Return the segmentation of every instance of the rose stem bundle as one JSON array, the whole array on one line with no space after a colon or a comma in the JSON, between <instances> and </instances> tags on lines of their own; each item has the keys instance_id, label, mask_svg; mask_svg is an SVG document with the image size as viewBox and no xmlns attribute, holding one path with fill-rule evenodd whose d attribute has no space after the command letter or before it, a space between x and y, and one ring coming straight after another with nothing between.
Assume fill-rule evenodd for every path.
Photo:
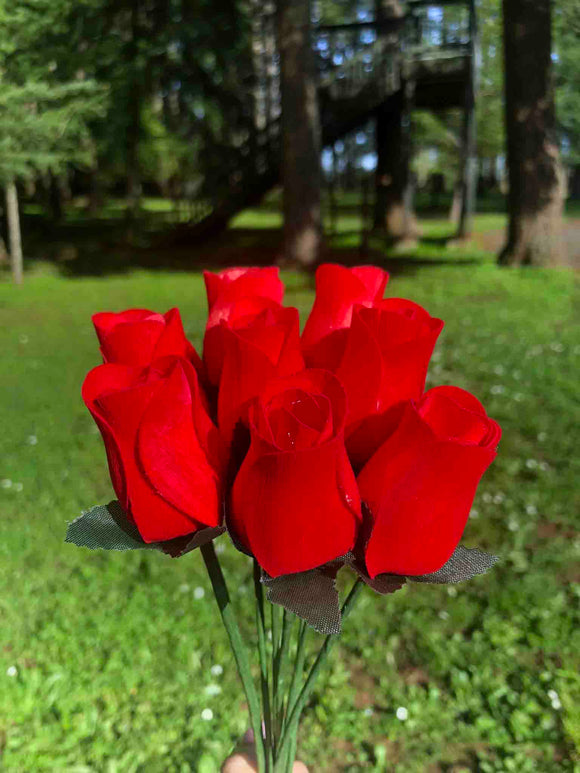
<instances>
[{"instance_id":1,"label":"rose stem bundle","mask_svg":"<svg viewBox=\"0 0 580 773\"><path fill-rule=\"evenodd\" d=\"M306 653L307 623L300 621L293 671L289 674L290 644L294 621L290 613L284 610L281 629L279 616L280 610L275 604L271 605L271 640L272 645L271 670L272 678L270 683L266 642L267 636L263 587L260 580L261 568L254 560L254 586L256 601L256 617L258 640L258 655L260 668L261 706L252 678L249 657L234 615L224 576L212 542L200 547L224 625L228 634L235 660L246 697L255 744L256 759L260 773L291 773L296 753L297 731L301 714L313 690L317 676L337 640L338 635L327 635L301 689ZM363 583L359 578L355 583L342 607L342 620L346 619L353 607ZM282 688L290 683L286 700Z\"/></svg>"}]
</instances>

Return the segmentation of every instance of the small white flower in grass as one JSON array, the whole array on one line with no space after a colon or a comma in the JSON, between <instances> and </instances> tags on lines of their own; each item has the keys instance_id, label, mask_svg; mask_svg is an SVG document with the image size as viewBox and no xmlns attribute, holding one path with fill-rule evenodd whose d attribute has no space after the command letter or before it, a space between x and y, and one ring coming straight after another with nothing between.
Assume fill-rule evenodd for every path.
<instances>
[{"instance_id":1,"label":"small white flower in grass","mask_svg":"<svg viewBox=\"0 0 580 773\"><path fill-rule=\"evenodd\" d=\"M226 547L224 543L225 542L219 542L215 547L215 552L219 555L223 554L225 551Z\"/></svg>"},{"instance_id":2,"label":"small white flower in grass","mask_svg":"<svg viewBox=\"0 0 580 773\"><path fill-rule=\"evenodd\" d=\"M21 334L19 337L19 342L22 344L27 344L29 341L29 337L25 334Z\"/></svg>"},{"instance_id":3,"label":"small white flower in grass","mask_svg":"<svg viewBox=\"0 0 580 773\"><path fill-rule=\"evenodd\" d=\"M513 532L516 532L519 528L519 523L517 519L513 518L511 518L508 522L508 529Z\"/></svg>"},{"instance_id":4,"label":"small white flower in grass","mask_svg":"<svg viewBox=\"0 0 580 773\"><path fill-rule=\"evenodd\" d=\"M213 718L213 712L210 708L206 708L201 712L201 716L202 720L207 721L211 721Z\"/></svg>"},{"instance_id":5,"label":"small white flower in grass","mask_svg":"<svg viewBox=\"0 0 580 773\"><path fill-rule=\"evenodd\" d=\"M493 500L494 504L500 504L505 500L505 496L502 492L498 492L498 493L494 495Z\"/></svg>"},{"instance_id":6,"label":"small white flower in grass","mask_svg":"<svg viewBox=\"0 0 580 773\"><path fill-rule=\"evenodd\" d=\"M445 621L449 619L449 613L445 610L441 610L439 613L439 618Z\"/></svg>"},{"instance_id":7,"label":"small white flower in grass","mask_svg":"<svg viewBox=\"0 0 580 773\"><path fill-rule=\"evenodd\" d=\"M38 444L38 439L36 435L32 435L28 436L26 441L28 445L34 446Z\"/></svg>"},{"instance_id":8,"label":"small white flower in grass","mask_svg":"<svg viewBox=\"0 0 580 773\"><path fill-rule=\"evenodd\" d=\"M211 697L219 695L221 693L222 689L219 685L215 684L210 684L205 687L205 694Z\"/></svg>"},{"instance_id":9,"label":"small white flower in grass","mask_svg":"<svg viewBox=\"0 0 580 773\"><path fill-rule=\"evenodd\" d=\"M538 466L538 462L534 459L530 459L526 460L526 467L531 470L536 469Z\"/></svg>"},{"instance_id":10,"label":"small white flower in grass","mask_svg":"<svg viewBox=\"0 0 580 773\"><path fill-rule=\"evenodd\" d=\"M408 711L406 707L401 706L397 708L396 712L396 716L398 720L402 721L406 721L408 718Z\"/></svg>"},{"instance_id":11,"label":"small white flower in grass","mask_svg":"<svg viewBox=\"0 0 580 773\"><path fill-rule=\"evenodd\" d=\"M190 587L187 583L184 583L179 586L179 591L182 593L186 593L189 591Z\"/></svg>"},{"instance_id":12,"label":"small white flower in grass","mask_svg":"<svg viewBox=\"0 0 580 773\"><path fill-rule=\"evenodd\" d=\"M10 677L16 677L18 673L18 670L16 666L13 665L8 667L6 671L6 675Z\"/></svg>"},{"instance_id":13,"label":"small white flower in grass","mask_svg":"<svg viewBox=\"0 0 580 773\"><path fill-rule=\"evenodd\" d=\"M527 514L533 516L533 515L537 515L538 511L535 505L526 505L525 509Z\"/></svg>"},{"instance_id":14,"label":"small white flower in grass","mask_svg":"<svg viewBox=\"0 0 580 773\"><path fill-rule=\"evenodd\" d=\"M489 492L485 492L482 496L483 501L487 503L491 503L493 501L493 497Z\"/></svg>"},{"instance_id":15,"label":"small white flower in grass","mask_svg":"<svg viewBox=\"0 0 580 773\"><path fill-rule=\"evenodd\" d=\"M470 512L470 517L476 519L479 517L479 511L476 509L472 509Z\"/></svg>"},{"instance_id":16,"label":"small white flower in grass","mask_svg":"<svg viewBox=\"0 0 580 773\"><path fill-rule=\"evenodd\" d=\"M556 698L551 701L552 708L556 710L559 710L563 707L559 698Z\"/></svg>"},{"instance_id":17,"label":"small white flower in grass","mask_svg":"<svg viewBox=\"0 0 580 773\"><path fill-rule=\"evenodd\" d=\"M203 587L199 586L194 589L194 597L196 600L200 600L204 598L205 594L205 591Z\"/></svg>"},{"instance_id":18,"label":"small white flower in grass","mask_svg":"<svg viewBox=\"0 0 580 773\"><path fill-rule=\"evenodd\" d=\"M513 399L517 402L521 402L524 398L524 396L522 393L518 392L513 395Z\"/></svg>"},{"instance_id":19,"label":"small white flower in grass","mask_svg":"<svg viewBox=\"0 0 580 773\"><path fill-rule=\"evenodd\" d=\"M456 597L457 595L457 589L453 586L452 585L447 587L447 594L451 597Z\"/></svg>"},{"instance_id":20,"label":"small white flower in grass","mask_svg":"<svg viewBox=\"0 0 580 773\"><path fill-rule=\"evenodd\" d=\"M556 353L560 353L564 351L564 347L561 343L557 342L554 342L550 344L550 349Z\"/></svg>"},{"instance_id":21,"label":"small white flower in grass","mask_svg":"<svg viewBox=\"0 0 580 773\"><path fill-rule=\"evenodd\" d=\"M552 700L559 699L559 696L556 690L552 689L551 689L549 690L548 690L547 694L551 701Z\"/></svg>"},{"instance_id":22,"label":"small white flower in grass","mask_svg":"<svg viewBox=\"0 0 580 773\"><path fill-rule=\"evenodd\" d=\"M13 484L14 491L15 491L19 493L20 492L23 490L23 485L21 482L17 482Z\"/></svg>"},{"instance_id":23,"label":"small white flower in grass","mask_svg":"<svg viewBox=\"0 0 580 773\"><path fill-rule=\"evenodd\" d=\"M13 485L11 480L9 479L4 479L0 481L0 486L4 489L10 489Z\"/></svg>"},{"instance_id":24,"label":"small white flower in grass","mask_svg":"<svg viewBox=\"0 0 580 773\"><path fill-rule=\"evenodd\" d=\"M502 365L498 365L493 368L493 371L495 374L500 376L504 374L505 370L503 366Z\"/></svg>"},{"instance_id":25,"label":"small white flower in grass","mask_svg":"<svg viewBox=\"0 0 580 773\"><path fill-rule=\"evenodd\" d=\"M493 385L490 390L493 395L497 395L504 394L506 390L504 389L506 388L502 385Z\"/></svg>"},{"instance_id":26,"label":"small white flower in grass","mask_svg":"<svg viewBox=\"0 0 580 773\"><path fill-rule=\"evenodd\" d=\"M545 432L540 432L537 436L538 441L540 442L544 442L547 438L547 433Z\"/></svg>"},{"instance_id":27,"label":"small white flower in grass","mask_svg":"<svg viewBox=\"0 0 580 773\"><path fill-rule=\"evenodd\" d=\"M549 470L549 466L546 462L542 462L538 465L541 470L545 472Z\"/></svg>"},{"instance_id":28,"label":"small white flower in grass","mask_svg":"<svg viewBox=\"0 0 580 773\"><path fill-rule=\"evenodd\" d=\"M210 672L214 677L221 676L223 673L223 668L220 664L216 664L211 667Z\"/></svg>"},{"instance_id":29,"label":"small white flower in grass","mask_svg":"<svg viewBox=\"0 0 580 773\"><path fill-rule=\"evenodd\" d=\"M364 709L364 716L369 717L373 715L374 714L374 710L372 707L368 707Z\"/></svg>"}]
</instances>

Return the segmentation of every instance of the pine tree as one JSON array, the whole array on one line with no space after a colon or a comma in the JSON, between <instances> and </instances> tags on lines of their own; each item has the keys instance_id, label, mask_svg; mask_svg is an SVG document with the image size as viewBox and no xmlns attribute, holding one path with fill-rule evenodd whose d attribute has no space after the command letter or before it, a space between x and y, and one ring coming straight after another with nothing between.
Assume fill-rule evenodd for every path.
<instances>
[{"instance_id":1,"label":"pine tree","mask_svg":"<svg viewBox=\"0 0 580 773\"><path fill-rule=\"evenodd\" d=\"M87 129L87 121L102 111L105 94L91 81L81 81L55 86L39 81L16 85L0 80L0 184L5 188L10 250L13 278L16 283L22 283L23 265L17 191L17 180L31 179L44 172L57 172L69 161L89 162L92 148Z\"/></svg>"}]
</instances>

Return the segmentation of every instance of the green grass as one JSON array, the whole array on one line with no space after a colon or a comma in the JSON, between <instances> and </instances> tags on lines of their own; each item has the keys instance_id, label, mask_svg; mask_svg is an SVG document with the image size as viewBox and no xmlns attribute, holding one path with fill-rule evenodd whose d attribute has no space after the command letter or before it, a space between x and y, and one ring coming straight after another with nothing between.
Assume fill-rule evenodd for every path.
<instances>
[{"instance_id":1,"label":"green grass","mask_svg":"<svg viewBox=\"0 0 580 773\"><path fill-rule=\"evenodd\" d=\"M437 249L446 262L425 269L402 256L388 293L410 297L447 321L428 376L431 384L455 383L476 393L505 430L499 456L479 490L463 542L499 553L502 563L489 575L450 589L415 585L384 599L366 591L348 625L331 667L320 681L301 728L300 753L314 771L451 771L573 771L580 763L580 592L578 568L579 457L580 295L577 276L570 272L499 270L481 254L474 264L461 264L462 255ZM116 277L67 279L39 263L19 289L0 282L0 481L0 769L13 771L214 772L246 727L242 694L199 553L174 561L161 555L92 553L63 543L66 524L84 508L113 498L101 441L79 395L83 375L99 361L89 317L95 310L147 306L162 310L178 304L193 343L201 344L206 309L200 274L138 271ZM222 538L222 558L247 635L251 635L251 565ZM287 272L287 303L299 305L303 318L312 301L311 279ZM407 708L408 720L397 720L397 707ZM204 708L214 711L211 722L200 719ZM212 664L224 667L221 675L211 674ZM265 212L262 225L274 225Z\"/></svg>"}]
</instances>

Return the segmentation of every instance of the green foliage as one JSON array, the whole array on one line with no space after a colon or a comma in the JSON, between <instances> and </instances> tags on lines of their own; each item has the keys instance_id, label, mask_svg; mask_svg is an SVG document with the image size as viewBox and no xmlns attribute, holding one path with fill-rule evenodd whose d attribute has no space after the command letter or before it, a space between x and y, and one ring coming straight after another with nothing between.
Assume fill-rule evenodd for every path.
<instances>
[{"instance_id":1,"label":"green foliage","mask_svg":"<svg viewBox=\"0 0 580 773\"><path fill-rule=\"evenodd\" d=\"M4 182L16 178L30 178L47 171L56 171L72 161L90 163L93 149L86 122L103 110L104 94L92 81L82 81L53 86L43 82L28 81L23 86L10 84L0 80L0 181Z\"/></svg>"},{"instance_id":2,"label":"green foliage","mask_svg":"<svg viewBox=\"0 0 580 773\"><path fill-rule=\"evenodd\" d=\"M455 383L476 393L504 429L499 457L483 480L465 536L465 544L499 553L502 562L488 575L453 588L412 587L382 600L366 591L351 619L326 677L322 677L306 713L299 741L300 755L315 770L423 772L432 768L488 772L572 772L580 754L580 595L577 566L578 461L579 285L573 272L499 270L481 253L444 253L433 246L433 264L420 267L404 256L391 259L390 295L411 297L447 322L430 369L429 385ZM102 441L79 397L83 375L99 361L89 315L98 309L180 306L188 335L201 348L206 305L201 275L156 271L104 278L66 280L39 266L19 293L0 283L0 413L5 418L0 446L0 766L7 771L75 770L132 771L214 771L246 728L242 693L199 552L175 561L153 551L117 554L86 551L63 543L67 523L89 505L112 498ZM220 538L217 543L246 635L253 630L251 563ZM312 281L302 275L286 273L287 303L299 305L303 318L312 301ZM256 226L249 212L238 223ZM407 708L407 720L396 718L399 707ZM206 707L214 712L211 721L200 717ZM264 226L277 216L263 211ZM432 234L448 226L435 222ZM351 221L341 224L346 238Z\"/></svg>"},{"instance_id":3,"label":"green foliage","mask_svg":"<svg viewBox=\"0 0 580 773\"><path fill-rule=\"evenodd\" d=\"M558 120L566 140L564 148L565 153L564 157L571 163L580 164L580 4L575 0L557 0L554 7L554 14L556 89Z\"/></svg>"}]
</instances>

